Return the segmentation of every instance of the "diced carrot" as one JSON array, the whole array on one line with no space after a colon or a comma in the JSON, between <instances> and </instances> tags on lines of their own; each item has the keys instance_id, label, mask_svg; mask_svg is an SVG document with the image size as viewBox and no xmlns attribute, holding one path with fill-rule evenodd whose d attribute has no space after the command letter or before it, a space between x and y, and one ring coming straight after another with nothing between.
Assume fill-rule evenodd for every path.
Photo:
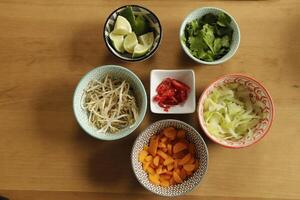
<instances>
[{"instance_id":1,"label":"diced carrot","mask_svg":"<svg viewBox=\"0 0 300 200\"><path fill-rule=\"evenodd\" d=\"M183 181L187 176L186 171L182 168L180 171L180 176Z\"/></svg>"},{"instance_id":2,"label":"diced carrot","mask_svg":"<svg viewBox=\"0 0 300 200\"><path fill-rule=\"evenodd\" d=\"M191 143L190 143L188 148L190 153L194 155L195 155L195 145Z\"/></svg>"},{"instance_id":3,"label":"diced carrot","mask_svg":"<svg viewBox=\"0 0 300 200\"><path fill-rule=\"evenodd\" d=\"M184 151L180 151L182 152L179 152L175 154L173 154L173 157L177 159L179 159L183 158L186 154Z\"/></svg>"},{"instance_id":4,"label":"diced carrot","mask_svg":"<svg viewBox=\"0 0 300 200\"><path fill-rule=\"evenodd\" d=\"M196 149L194 144L190 143L186 138L186 134L184 130L177 130L173 127L167 127L162 130L159 134L153 135L150 139L149 146L144 146L142 151L139 153L138 160L142 163L144 171L148 174L150 182L156 185L159 185L165 187L176 184L181 183L189 176L193 174L193 172L197 170L199 166L199 162L195 156Z\"/></svg>"},{"instance_id":5,"label":"diced carrot","mask_svg":"<svg viewBox=\"0 0 300 200\"><path fill-rule=\"evenodd\" d=\"M181 178L177 172L173 171L173 177L176 183L182 183L183 182Z\"/></svg>"},{"instance_id":6,"label":"diced carrot","mask_svg":"<svg viewBox=\"0 0 300 200\"><path fill-rule=\"evenodd\" d=\"M162 174L163 170L162 171L162 166L159 166L156 170L156 174L159 174L157 175Z\"/></svg>"},{"instance_id":7,"label":"diced carrot","mask_svg":"<svg viewBox=\"0 0 300 200\"><path fill-rule=\"evenodd\" d=\"M159 151L158 149L157 154L163 158L163 159L167 159L169 156L164 152L160 150Z\"/></svg>"},{"instance_id":8,"label":"diced carrot","mask_svg":"<svg viewBox=\"0 0 300 200\"><path fill-rule=\"evenodd\" d=\"M172 144L167 144L167 150L169 151L167 151L169 155L170 155L174 154L172 152Z\"/></svg>"},{"instance_id":9,"label":"diced carrot","mask_svg":"<svg viewBox=\"0 0 300 200\"><path fill-rule=\"evenodd\" d=\"M153 162L153 160L151 161L149 166L153 168L157 168L156 167Z\"/></svg>"},{"instance_id":10,"label":"diced carrot","mask_svg":"<svg viewBox=\"0 0 300 200\"><path fill-rule=\"evenodd\" d=\"M175 154L184 150L187 149L187 145L186 144L181 142L177 142L173 147L173 153L175 153Z\"/></svg>"},{"instance_id":11,"label":"diced carrot","mask_svg":"<svg viewBox=\"0 0 300 200\"><path fill-rule=\"evenodd\" d=\"M147 172L150 174L155 174L155 170L151 167L149 166L146 171Z\"/></svg>"},{"instance_id":12,"label":"diced carrot","mask_svg":"<svg viewBox=\"0 0 300 200\"><path fill-rule=\"evenodd\" d=\"M153 184L158 185L160 184L159 177L159 176L155 174L153 175L154 174L149 174L149 179Z\"/></svg>"},{"instance_id":13,"label":"diced carrot","mask_svg":"<svg viewBox=\"0 0 300 200\"><path fill-rule=\"evenodd\" d=\"M174 161L174 168L178 168L178 160L176 158Z\"/></svg>"},{"instance_id":14,"label":"diced carrot","mask_svg":"<svg viewBox=\"0 0 300 200\"><path fill-rule=\"evenodd\" d=\"M180 174L180 170L181 169L177 168L173 170L179 175Z\"/></svg>"},{"instance_id":15,"label":"diced carrot","mask_svg":"<svg viewBox=\"0 0 300 200\"><path fill-rule=\"evenodd\" d=\"M166 148L167 146L165 143L161 142L159 142L158 147L161 148Z\"/></svg>"},{"instance_id":16,"label":"diced carrot","mask_svg":"<svg viewBox=\"0 0 300 200\"><path fill-rule=\"evenodd\" d=\"M161 150L166 153L168 152L167 148L165 147L166 148L162 148Z\"/></svg>"},{"instance_id":17,"label":"diced carrot","mask_svg":"<svg viewBox=\"0 0 300 200\"><path fill-rule=\"evenodd\" d=\"M167 174L161 174L160 177L160 181L162 179L166 180L170 180L172 176Z\"/></svg>"},{"instance_id":18,"label":"diced carrot","mask_svg":"<svg viewBox=\"0 0 300 200\"><path fill-rule=\"evenodd\" d=\"M147 155L149 156L146 156L145 160L148 162L151 162L153 158L152 155Z\"/></svg>"},{"instance_id":19,"label":"diced carrot","mask_svg":"<svg viewBox=\"0 0 300 200\"><path fill-rule=\"evenodd\" d=\"M193 174L193 172L191 171L186 171L186 174L189 176Z\"/></svg>"},{"instance_id":20,"label":"diced carrot","mask_svg":"<svg viewBox=\"0 0 300 200\"><path fill-rule=\"evenodd\" d=\"M151 155L154 156L156 155L158 144L159 137L157 136L155 137L151 137L150 140L149 150L148 150Z\"/></svg>"},{"instance_id":21,"label":"diced carrot","mask_svg":"<svg viewBox=\"0 0 300 200\"><path fill-rule=\"evenodd\" d=\"M148 152L144 150L142 150L139 154L139 161L141 162L145 159L148 154Z\"/></svg>"},{"instance_id":22,"label":"diced carrot","mask_svg":"<svg viewBox=\"0 0 300 200\"><path fill-rule=\"evenodd\" d=\"M150 164L150 162L144 162L143 164L143 168L146 172Z\"/></svg>"},{"instance_id":23,"label":"diced carrot","mask_svg":"<svg viewBox=\"0 0 300 200\"><path fill-rule=\"evenodd\" d=\"M169 139L167 137L163 136L162 136L160 140L162 143L167 143L165 142Z\"/></svg>"},{"instance_id":24,"label":"diced carrot","mask_svg":"<svg viewBox=\"0 0 300 200\"><path fill-rule=\"evenodd\" d=\"M173 177L169 180L170 184L171 185L175 185L176 183Z\"/></svg>"},{"instance_id":25,"label":"diced carrot","mask_svg":"<svg viewBox=\"0 0 300 200\"><path fill-rule=\"evenodd\" d=\"M169 157L164 161L163 165L167 166L168 165L174 162L174 159L170 157Z\"/></svg>"},{"instance_id":26,"label":"diced carrot","mask_svg":"<svg viewBox=\"0 0 300 200\"><path fill-rule=\"evenodd\" d=\"M170 182L167 180L161 180L160 183L161 186L165 187L169 187L170 186Z\"/></svg>"},{"instance_id":27,"label":"diced carrot","mask_svg":"<svg viewBox=\"0 0 300 200\"><path fill-rule=\"evenodd\" d=\"M189 164L194 164L195 160L192 156L191 159L186 163Z\"/></svg>"},{"instance_id":28,"label":"diced carrot","mask_svg":"<svg viewBox=\"0 0 300 200\"><path fill-rule=\"evenodd\" d=\"M177 138L184 139L185 137L185 131L182 129L181 129L177 131Z\"/></svg>"},{"instance_id":29,"label":"diced carrot","mask_svg":"<svg viewBox=\"0 0 300 200\"><path fill-rule=\"evenodd\" d=\"M159 163L159 156L155 156L153 160L153 162L154 166L158 167Z\"/></svg>"},{"instance_id":30,"label":"diced carrot","mask_svg":"<svg viewBox=\"0 0 300 200\"><path fill-rule=\"evenodd\" d=\"M191 158L192 157L190 153L188 153L188 154L183 157L183 158L179 160L178 165L185 165Z\"/></svg>"},{"instance_id":31,"label":"diced carrot","mask_svg":"<svg viewBox=\"0 0 300 200\"><path fill-rule=\"evenodd\" d=\"M184 170L188 172L193 171L195 168L195 164L186 164L184 165L183 166Z\"/></svg>"},{"instance_id":32,"label":"diced carrot","mask_svg":"<svg viewBox=\"0 0 300 200\"><path fill-rule=\"evenodd\" d=\"M174 165L172 164L168 164L167 166L167 170L170 171L174 168Z\"/></svg>"},{"instance_id":33,"label":"diced carrot","mask_svg":"<svg viewBox=\"0 0 300 200\"><path fill-rule=\"evenodd\" d=\"M146 145L144 145L143 150L147 151L148 152L149 147Z\"/></svg>"},{"instance_id":34,"label":"diced carrot","mask_svg":"<svg viewBox=\"0 0 300 200\"><path fill-rule=\"evenodd\" d=\"M162 130L164 131L162 131L165 136L171 140L174 140L176 137L177 132L175 128L173 127L168 127L164 129Z\"/></svg>"}]
</instances>

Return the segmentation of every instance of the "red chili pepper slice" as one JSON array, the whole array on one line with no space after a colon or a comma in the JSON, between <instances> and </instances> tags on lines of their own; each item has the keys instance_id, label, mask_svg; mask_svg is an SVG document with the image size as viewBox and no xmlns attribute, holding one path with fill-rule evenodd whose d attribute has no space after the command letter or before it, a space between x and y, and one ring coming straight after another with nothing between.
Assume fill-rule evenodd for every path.
<instances>
[{"instance_id":1,"label":"red chili pepper slice","mask_svg":"<svg viewBox=\"0 0 300 200\"><path fill-rule=\"evenodd\" d=\"M189 91L190 91L190 87L188 86L184 83L175 79L170 78L166 78L160 83L156 89L157 94L154 98L153 100L157 102L160 107L164 108L164 111L168 112L169 108L172 106L174 106L184 102L187 99Z\"/></svg>"}]
</instances>

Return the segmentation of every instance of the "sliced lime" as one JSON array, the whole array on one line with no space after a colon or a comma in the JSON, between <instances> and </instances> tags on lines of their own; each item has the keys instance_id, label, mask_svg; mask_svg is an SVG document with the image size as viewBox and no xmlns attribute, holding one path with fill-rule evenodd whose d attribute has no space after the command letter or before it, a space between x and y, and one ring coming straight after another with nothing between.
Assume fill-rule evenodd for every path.
<instances>
[{"instance_id":1,"label":"sliced lime","mask_svg":"<svg viewBox=\"0 0 300 200\"><path fill-rule=\"evenodd\" d=\"M130 33L125 37L124 42L124 49L129 53L133 53L133 51L135 47L138 43L138 41L135 33L133 32Z\"/></svg>"},{"instance_id":2,"label":"sliced lime","mask_svg":"<svg viewBox=\"0 0 300 200\"><path fill-rule=\"evenodd\" d=\"M130 24L127 19L119 15L116 20L113 32L116 34L121 35L125 35L132 32L132 29Z\"/></svg>"},{"instance_id":3,"label":"sliced lime","mask_svg":"<svg viewBox=\"0 0 300 200\"><path fill-rule=\"evenodd\" d=\"M144 55L148 52L151 46L144 45L138 44L137 44L134 49L132 57L134 58L143 56Z\"/></svg>"},{"instance_id":4,"label":"sliced lime","mask_svg":"<svg viewBox=\"0 0 300 200\"><path fill-rule=\"evenodd\" d=\"M109 35L109 39L110 38L112 42L114 47L118 52L123 53L124 53L124 46L123 48L124 36L122 35L118 35L113 32L115 31L111 32Z\"/></svg>"},{"instance_id":5,"label":"sliced lime","mask_svg":"<svg viewBox=\"0 0 300 200\"><path fill-rule=\"evenodd\" d=\"M133 30L134 30L135 22L135 17L131 6L127 6L127 7L123 9L120 13L120 15L126 18L129 22Z\"/></svg>"},{"instance_id":6,"label":"sliced lime","mask_svg":"<svg viewBox=\"0 0 300 200\"><path fill-rule=\"evenodd\" d=\"M153 32L149 32L149 33L144 34L138 37L139 42L143 45L147 46L152 47L152 46L154 42L154 36Z\"/></svg>"},{"instance_id":7,"label":"sliced lime","mask_svg":"<svg viewBox=\"0 0 300 200\"><path fill-rule=\"evenodd\" d=\"M132 27L134 32L138 35L141 35L149 31L150 28L148 20L146 20L143 16L139 15L138 14L135 18L135 26Z\"/></svg>"}]
</instances>

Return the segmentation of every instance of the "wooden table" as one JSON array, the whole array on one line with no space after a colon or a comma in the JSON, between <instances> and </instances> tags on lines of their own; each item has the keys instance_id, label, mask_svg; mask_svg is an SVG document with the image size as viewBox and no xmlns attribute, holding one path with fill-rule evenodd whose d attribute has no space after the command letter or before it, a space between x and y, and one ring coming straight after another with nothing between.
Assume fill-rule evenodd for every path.
<instances>
[{"instance_id":1,"label":"wooden table","mask_svg":"<svg viewBox=\"0 0 300 200\"><path fill-rule=\"evenodd\" d=\"M300 52L299 36L300 0L241 1L197 1L193 0L177 1L168 0L160 1L140 1L62 0L0 0L0 131L0 195L16 200L89 199L105 199L109 200L126 199L134 200L163 199L148 192L138 183L131 169L130 152L134 140L139 133L152 122L168 117L186 121L198 129L205 139L208 145L210 156L208 173L199 187L185 196L176 199L230 200L285 199L300 199ZM137 73L144 82L147 91L149 94L149 71L156 68L171 69L191 68L196 72L197 98L208 84L221 75L237 72L248 74L263 82L272 95L276 109L275 121L269 134L256 145L238 150L230 150L214 144L205 137L198 124L196 113L189 115L155 115L148 111L144 121L134 133L122 140L110 142L99 141L85 134L75 120L72 109L72 96L79 79L92 68L106 64L116 64L124 66ZM241 44L237 53L230 61L218 66L201 66L190 59L184 54L179 44L178 33L180 25L186 15L192 10L203 6L214 6L223 8L233 15L239 23L241 31ZM133 63L124 62L111 55L105 46L102 36L103 26L107 16L115 9L128 3L140 4L152 10L160 18L164 33L161 45L155 56L145 62Z\"/></svg>"}]
</instances>

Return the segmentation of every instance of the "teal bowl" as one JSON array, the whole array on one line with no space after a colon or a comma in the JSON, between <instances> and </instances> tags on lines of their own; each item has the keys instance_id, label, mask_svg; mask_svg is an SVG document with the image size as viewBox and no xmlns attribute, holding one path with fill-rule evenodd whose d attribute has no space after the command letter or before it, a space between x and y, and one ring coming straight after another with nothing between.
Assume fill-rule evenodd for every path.
<instances>
[{"instance_id":1,"label":"teal bowl","mask_svg":"<svg viewBox=\"0 0 300 200\"><path fill-rule=\"evenodd\" d=\"M76 87L73 99L73 108L76 120L85 132L95 138L102 140L116 140L127 136L135 130L140 124L143 120L147 109L147 95L144 87L141 81L138 76L128 69L120 66L114 65L105 65L96 68L87 73L80 81ZM105 78L106 74L110 74L117 78L128 81L134 92L134 95L136 99L139 110L139 116L134 124L115 133L103 133L99 132L97 128L90 124L88 120L88 112L82 108L81 104L84 96L84 90L92 79L100 79Z\"/></svg>"}]
</instances>

